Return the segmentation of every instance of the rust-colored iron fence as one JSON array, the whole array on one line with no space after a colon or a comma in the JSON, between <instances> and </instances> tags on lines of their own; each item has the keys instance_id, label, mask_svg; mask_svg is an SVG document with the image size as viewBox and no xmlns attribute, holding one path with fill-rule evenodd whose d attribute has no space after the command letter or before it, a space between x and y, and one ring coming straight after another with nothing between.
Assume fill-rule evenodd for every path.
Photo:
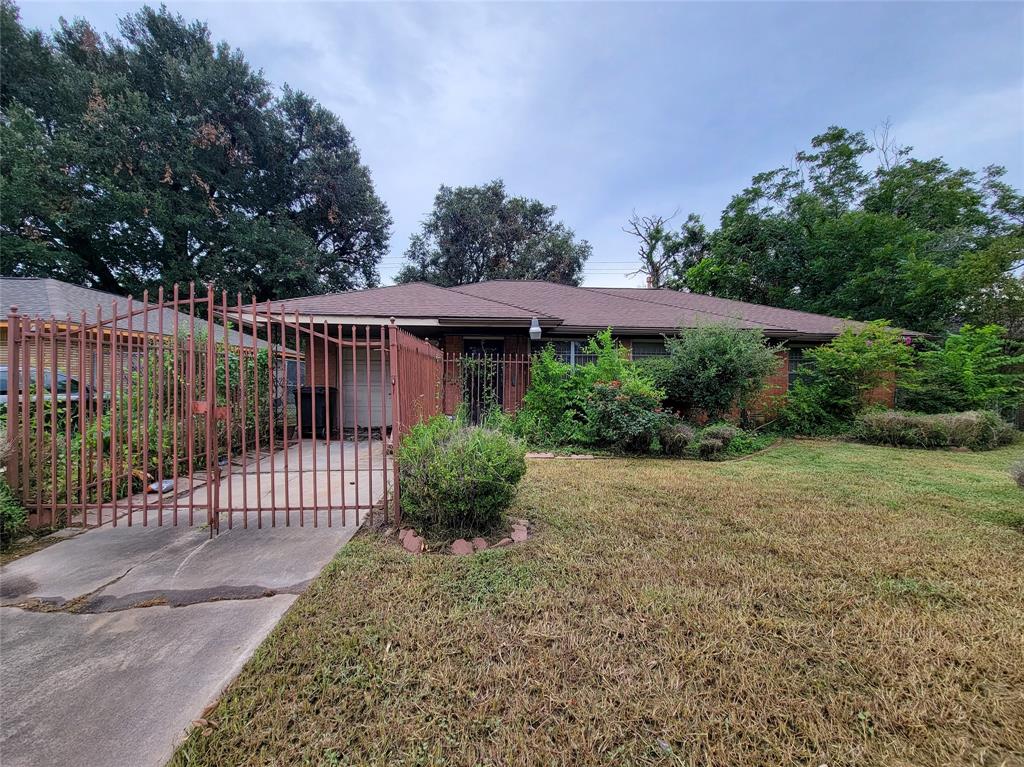
<instances>
[{"instance_id":1,"label":"rust-colored iron fence","mask_svg":"<svg viewBox=\"0 0 1024 767\"><path fill-rule=\"evenodd\" d=\"M367 515L399 519L397 471L390 448L393 434L439 409L440 353L392 325L337 325L300 317L268 304L175 287L171 295L120 300L78 317L27 317L12 308L8 318L7 394L0 405L9 444L7 480L28 511L32 527L208 524L212 533L222 527L357 524Z\"/></svg>"},{"instance_id":2,"label":"rust-colored iron fence","mask_svg":"<svg viewBox=\"0 0 1024 767\"><path fill-rule=\"evenodd\" d=\"M397 360L396 371L398 391L395 424L395 432L399 437L403 436L413 424L439 414L441 409L442 352L429 343L401 329L394 329L392 333L392 358Z\"/></svg>"},{"instance_id":3,"label":"rust-colored iron fence","mask_svg":"<svg viewBox=\"0 0 1024 767\"><path fill-rule=\"evenodd\" d=\"M530 382L531 357L527 355L499 354L450 354L444 356L442 385L444 413L451 415L462 410L472 424L479 424L491 412L499 409L507 413L516 413L522 406L524 397Z\"/></svg>"}]
</instances>

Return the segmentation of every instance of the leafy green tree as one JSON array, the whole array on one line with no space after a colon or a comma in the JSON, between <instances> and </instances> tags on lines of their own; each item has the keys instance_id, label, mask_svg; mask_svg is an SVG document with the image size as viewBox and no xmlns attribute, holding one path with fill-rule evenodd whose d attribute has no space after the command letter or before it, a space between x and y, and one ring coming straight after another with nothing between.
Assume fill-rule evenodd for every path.
<instances>
[{"instance_id":1,"label":"leafy green tree","mask_svg":"<svg viewBox=\"0 0 1024 767\"><path fill-rule=\"evenodd\" d=\"M918 356L917 372L901 389L901 406L917 411L929 413L952 412L980 409L1006 411L1019 403L1024 393L1024 357L1017 344L1007 341L1005 329L996 325L981 327L966 325L958 332L947 336L942 345L929 344Z\"/></svg>"},{"instance_id":2,"label":"leafy green tree","mask_svg":"<svg viewBox=\"0 0 1024 767\"><path fill-rule=\"evenodd\" d=\"M10 275L51 276L121 294L187 280L212 281L220 288L266 299L373 285L379 281L377 267L387 247L391 220L348 131L338 118L310 97L285 87L279 96L238 50L212 42L206 26L149 6L121 20L119 36L102 39L85 21L63 22L51 36L22 27L14 4L4 0L0 6L3 78L0 87L0 197L0 270Z\"/></svg>"},{"instance_id":3,"label":"leafy green tree","mask_svg":"<svg viewBox=\"0 0 1024 767\"><path fill-rule=\"evenodd\" d=\"M785 404L780 413L780 424L784 430L802 434L837 433L850 429L856 416L865 408L867 393L886 383L896 384L905 381L914 359L913 348L902 335L883 320L877 320L856 329L848 328L828 344L806 350L799 374L787 393Z\"/></svg>"},{"instance_id":4,"label":"leafy green tree","mask_svg":"<svg viewBox=\"0 0 1024 767\"><path fill-rule=\"evenodd\" d=\"M407 263L396 278L398 283L422 281L446 287L497 279L534 279L577 285L582 281L584 264L591 254L591 245L585 240L576 240L573 231L554 219L556 208L529 198L510 196L500 178L482 186L456 187L441 186L435 198L433 208L418 234L412 236L405 256Z\"/></svg>"},{"instance_id":5,"label":"leafy green tree","mask_svg":"<svg viewBox=\"0 0 1024 767\"><path fill-rule=\"evenodd\" d=\"M999 303L1019 293L1017 272L1024 261L1024 196L1004 182L1005 169L993 165L978 172L951 167L941 159L914 159L910 147L878 146L882 161L872 172L865 168L872 148L863 134L833 126L811 141L811 149L797 153L795 166L756 174L749 187L733 197L723 212L718 228L706 234L687 258L677 258L671 265L670 287L777 306L868 320L883 316L904 327L939 333L966 321L1005 314L1009 323L1017 310ZM689 230L699 231L697 219Z\"/></svg>"}]
</instances>

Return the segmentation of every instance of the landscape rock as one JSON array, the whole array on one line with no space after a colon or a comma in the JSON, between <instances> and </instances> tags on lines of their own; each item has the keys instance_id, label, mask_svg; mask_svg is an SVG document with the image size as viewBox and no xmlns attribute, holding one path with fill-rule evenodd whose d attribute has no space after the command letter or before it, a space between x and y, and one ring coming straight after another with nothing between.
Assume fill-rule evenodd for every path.
<instances>
[{"instance_id":1,"label":"landscape rock","mask_svg":"<svg viewBox=\"0 0 1024 767\"><path fill-rule=\"evenodd\" d=\"M516 527L512 529L511 538L513 542L521 542L526 541L528 537L528 533L526 529L522 527Z\"/></svg>"},{"instance_id":2,"label":"landscape rock","mask_svg":"<svg viewBox=\"0 0 1024 767\"><path fill-rule=\"evenodd\" d=\"M488 548L488 542L484 539L479 537L475 537L471 542L473 547L476 551L481 551Z\"/></svg>"},{"instance_id":3,"label":"landscape rock","mask_svg":"<svg viewBox=\"0 0 1024 767\"><path fill-rule=\"evenodd\" d=\"M500 540L496 545L498 547L505 547L513 544L514 542L512 538L506 537Z\"/></svg>"},{"instance_id":4,"label":"landscape rock","mask_svg":"<svg viewBox=\"0 0 1024 767\"><path fill-rule=\"evenodd\" d=\"M410 528L403 528L398 531L398 537L399 541L404 541L405 537L409 534L415 532Z\"/></svg>"},{"instance_id":5,"label":"landscape rock","mask_svg":"<svg viewBox=\"0 0 1024 767\"><path fill-rule=\"evenodd\" d=\"M407 552L417 554L422 552L425 547L425 542L423 538L416 535L413 531L409 531L402 541L403 547Z\"/></svg>"},{"instance_id":6,"label":"landscape rock","mask_svg":"<svg viewBox=\"0 0 1024 767\"><path fill-rule=\"evenodd\" d=\"M547 452L527 452L525 457L529 459L550 459L555 457L553 453Z\"/></svg>"},{"instance_id":7,"label":"landscape rock","mask_svg":"<svg viewBox=\"0 0 1024 767\"><path fill-rule=\"evenodd\" d=\"M454 541L451 545L450 549L452 554L459 555L459 556L471 554L474 552L474 548L473 544L466 540L461 538Z\"/></svg>"}]
</instances>

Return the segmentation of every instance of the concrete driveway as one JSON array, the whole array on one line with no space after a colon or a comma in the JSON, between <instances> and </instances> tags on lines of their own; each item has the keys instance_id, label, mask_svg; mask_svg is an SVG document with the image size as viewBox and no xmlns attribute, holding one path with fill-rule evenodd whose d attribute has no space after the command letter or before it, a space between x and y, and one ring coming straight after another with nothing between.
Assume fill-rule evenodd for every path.
<instances>
[{"instance_id":1,"label":"concrete driveway","mask_svg":"<svg viewBox=\"0 0 1024 767\"><path fill-rule=\"evenodd\" d=\"M79 534L0 569L0 761L5 767L64 764L140 767L164 765L192 722L216 698L297 597L355 531L354 520L342 527L336 515L333 527L225 528L211 540L206 529L181 527L104 527Z\"/></svg>"}]
</instances>

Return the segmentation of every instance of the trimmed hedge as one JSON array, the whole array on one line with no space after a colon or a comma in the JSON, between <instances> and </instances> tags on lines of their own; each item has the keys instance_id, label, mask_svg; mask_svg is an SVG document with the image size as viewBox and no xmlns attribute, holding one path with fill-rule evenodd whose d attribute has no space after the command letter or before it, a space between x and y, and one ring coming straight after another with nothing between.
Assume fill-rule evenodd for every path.
<instances>
[{"instance_id":1,"label":"trimmed hedge","mask_svg":"<svg viewBox=\"0 0 1024 767\"><path fill-rule=\"evenodd\" d=\"M415 427L402 441L399 450L401 505L405 521L423 531L460 534L486 531L500 521L502 513L511 505L518 483L526 472L525 448L519 441L495 430L477 427L465 427L440 415Z\"/></svg>"},{"instance_id":2,"label":"trimmed hedge","mask_svg":"<svg viewBox=\"0 0 1024 767\"><path fill-rule=\"evenodd\" d=\"M853 434L857 440L874 444L931 449L960 447L975 450L987 450L1013 442L1017 435L1016 429L991 411L967 411L958 413L926 414L897 411L870 411L861 414L856 421Z\"/></svg>"}]
</instances>

